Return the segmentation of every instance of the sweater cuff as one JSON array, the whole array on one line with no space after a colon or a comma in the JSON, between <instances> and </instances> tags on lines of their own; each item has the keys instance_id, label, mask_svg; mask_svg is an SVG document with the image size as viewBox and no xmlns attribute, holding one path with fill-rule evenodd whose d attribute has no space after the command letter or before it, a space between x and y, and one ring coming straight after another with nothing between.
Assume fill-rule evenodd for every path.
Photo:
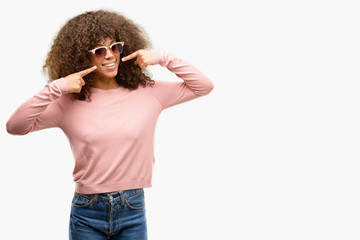
<instances>
[{"instance_id":1,"label":"sweater cuff","mask_svg":"<svg viewBox=\"0 0 360 240\"><path fill-rule=\"evenodd\" d=\"M163 62L163 58L166 51L162 50L151 50L152 59L153 63L153 65L160 64L162 67Z\"/></svg>"},{"instance_id":2,"label":"sweater cuff","mask_svg":"<svg viewBox=\"0 0 360 240\"><path fill-rule=\"evenodd\" d=\"M54 80L53 82L61 92L63 94L67 94L68 92L68 90L65 79L63 78L59 78L61 79Z\"/></svg>"}]
</instances>

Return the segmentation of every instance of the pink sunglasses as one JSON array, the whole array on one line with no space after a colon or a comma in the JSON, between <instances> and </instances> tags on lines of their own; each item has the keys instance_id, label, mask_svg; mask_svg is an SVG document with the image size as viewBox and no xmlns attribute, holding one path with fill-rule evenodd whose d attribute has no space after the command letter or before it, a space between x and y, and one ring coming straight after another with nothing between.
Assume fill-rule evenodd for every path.
<instances>
[{"instance_id":1,"label":"pink sunglasses","mask_svg":"<svg viewBox=\"0 0 360 240\"><path fill-rule=\"evenodd\" d=\"M103 58L105 57L107 53L107 49L109 48L114 55L116 55L121 54L123 50L124 42L116 42L107 47L98 47L88 51L91 52L98 58Z\"/></svg>"}]
</instances>

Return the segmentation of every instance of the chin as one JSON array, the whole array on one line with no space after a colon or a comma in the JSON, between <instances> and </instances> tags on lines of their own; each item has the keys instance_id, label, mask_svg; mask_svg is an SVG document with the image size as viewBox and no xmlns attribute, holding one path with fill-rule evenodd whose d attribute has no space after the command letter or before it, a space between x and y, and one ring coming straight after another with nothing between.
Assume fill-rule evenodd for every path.
<instances>
[{"instance_id":1,"label":"chin","mask_svg":"<svg viewBox=\"0 0 360 240\"><path fill-rule=\"evenodd\" d=\"M117 71L109 73L106 73L102 74L104 78L112 78L116 77L117 73Z\"/></svg>"},{"instance_id":2,"label":"chin","mask_svg":"<svg viewBox=\"0 0 360 240\"><path fill-rule=\"evenodd\" d=\"M115 74L112 74L107 77L112 78L116 77L117 73L113 73Z\"/></svg>"}]
</instances>

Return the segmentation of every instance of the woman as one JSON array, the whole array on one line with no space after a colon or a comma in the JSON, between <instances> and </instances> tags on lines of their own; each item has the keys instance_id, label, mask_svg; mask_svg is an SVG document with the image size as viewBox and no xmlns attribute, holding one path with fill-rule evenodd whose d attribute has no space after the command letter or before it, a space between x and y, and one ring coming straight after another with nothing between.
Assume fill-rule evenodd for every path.
<instances>
[{"instance_id":1,"label":"woman","mask_svg":"<svg viewBox=\"0 0 360 240\"><path fill-rule=\"evenodd\" d=\"M61 128L68 138L72 149L75 161L73 176L75 183L75 193L72 203L69 232L70 239L147 239L144 194L143 188L151 187L152 167L154 162L153 151L153 138L156 121L162 110L171 106L208 94L213 88L212 82L195 68L167 51L149 50L150 44L141 28L130 20L114 12L100 10L81 14L68 21L58 33L48 54L44 68L51 80L42 90L20 106L7 122L7 130L10 134L21 135L46 128L57 127ZM153 81L146 73L146 66L159 64L177 75L184 81L174 82Z\"/></svg>"}]
</instances>

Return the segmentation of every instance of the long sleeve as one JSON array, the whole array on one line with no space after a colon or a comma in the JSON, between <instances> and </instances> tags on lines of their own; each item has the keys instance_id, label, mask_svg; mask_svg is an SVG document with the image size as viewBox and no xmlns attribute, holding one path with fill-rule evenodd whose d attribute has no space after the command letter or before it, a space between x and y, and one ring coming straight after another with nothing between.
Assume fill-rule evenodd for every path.
<instances>
[{"instance_id":1,"label":"long sleeve","mask_svg":"<svg viewBox=\"0 0 360 240\"><path fill-rule=\"evenodd\" d=\"M21 105L13 114L8 121L6 126L8 133L15 135L24 135L30 132L35 131L46 128L54 127L58 125L62 116L61 111L60 105L56 104L56 100L60 98L63 94L67 93L67 88L65 80L62 78L52 82L48 84L38 93Z\"/></svg>"},{"instance_id":2,"label":"long sleeve","mask_svg":"<svg viewBox=\"0 0 360 240\"><path fill-rule=\"evenodd\" d=\"M202 96L206 95L211 92L214 86L212 82L208 78L192 65L170 53L168 51L160 50L152 50L153 64L159 64L163 67L165 67L176 75L184 81L182 82L156 82L154 86L154 93L159 100L163 107L165 108Z\"/></svg>"},{"instance_id":3,"label":"long sleeve","mask_svg":"<svg viewBox=\"0 0 360 240\"><path fill-rule=\"evenodd\" d=\"M212 82L198 70L188 63L165 51L152 51L153 63L165 67L179 77L179 81L156 81L153 86L140 87L134 90L121 87L108 90L93 88L91 94L91 101L82 101L74 100L71 94L67 94L67 89L65 79L61 78L46 85L42 90L20 106L10 118L7 123L7 130L10 134L23 135L33 131L53 127L60 127L68 139L75 159L73 174L77 192L87 194L119 191L129 189L152 187L152 177L154 162L154 135L157 119L163 109L207 94L214 88Z\"/></svg>"}]
</instances>

